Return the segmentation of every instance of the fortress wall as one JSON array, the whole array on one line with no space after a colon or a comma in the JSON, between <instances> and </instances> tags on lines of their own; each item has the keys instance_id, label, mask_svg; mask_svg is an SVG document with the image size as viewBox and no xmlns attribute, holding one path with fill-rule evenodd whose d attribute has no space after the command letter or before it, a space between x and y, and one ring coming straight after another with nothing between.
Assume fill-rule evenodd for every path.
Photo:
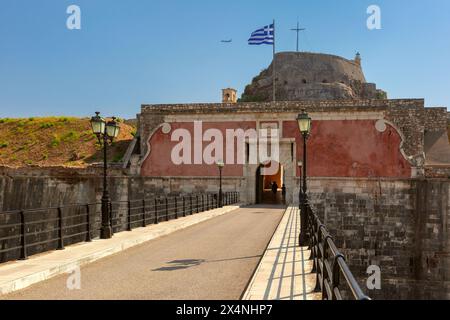
<instances>
[{"instance_id":1,"label":"fortress wall","mask_svg":"<svg viewBox=\"0 0 450 320\"><path fill-rule=\"evenodd\" d=\"M378 99L385 97L386 93L376 89L376 84L367 84L358 56L355 60L349 60L338 56L325 54L302 52L279 52L270 66L253 79L251 83L246 87L242 97L244 101L272 101L273 79L275 75L276 96L278 100L294 101L303 100L346 99L361 99L365 98Z\"/></svg>"},{"instance_id":2,"label":"fortress wall","mask_svg":"<svg viewBox=\"0 0 450 320\"><path fill-rule=\"evenodd\" d=\"M314 207L333 236L338 246L346 256L352 271L358 278L362 287L366 287L367 269L371 264L381 267L382 277L382 290L369 292L370 296L376 299L450 299L450 293L450 184L449 180L430 179L426 180L374 179L361 179L313 178L310 182L310 197Z\"/></svg>"},{"instance_id":3,"label":"fortress wall","mask_svg":"<svg viewBox=\"0 0 450 320\"><path fill-rule=\"evenodd\" d=\"M394 127L394 136L400 135L404 139L402 148L406 155L411 158L410 162L415 166L419 167L423 166L424 138L423 134L425 126L424 119L424 99L406 99L404 100L385 100L309 101L266 103L210 104L145 105L142 106L142 111L140 118L141 160L145 159L148 155L147 143L159 127L166 121L170 123L174 121L179 122L182 117L184 122L205 119L210 119L205 121L220 121L224 122L237 121L273 121L274 119L287 121L291 119L294 120L299 113L305 110L315 118L326 120L346 119L350 120L385 119L392 123ZM358 132L359 128L353 128L349 138L354 139L359 138L353 133ZM338 126L334 129L339 133L347 127ZM321 176L333 176L333 173L322 173ZM327 143L334 144L340 142L332 139ZM390 154L398 152L400 150L391 150ZM384 174L374 174L382 176Z\"/></svg>"},{"instance_id":4,"label":"fortress wall","mask_svg":"<svg viewBox=\"0 0 450 320\"><path fill-rule=\"evenodd\" d=\"M102 168L76 169L59 168L23 169L16 169L0 168L0 212L16 210L56 207L64 205L78 204L82 205L100 203L103 191ZM217 193L219 189L218 177L196 177L146 178L138 176L130 176L126 170L112 169L108 180L111 200L115 202L122 201L122 204L113 204L113 210L117 211L116 216L124 226L127 220L127 212L126 201L133 200L152 199L156 196L161 196L187 195L203 193ZM244 178L224 178L223 183L224 192L240 191L244 194L245 187ZM91 205L91 221L96 226L91 234L95 237L99 235L101 216L100 205ZM29 255L37 253L56 249L57 242L29 248ZM0 262L19 259L20 255L20 249L8 253L0 254ZM11 224L20 222L18 214L11 215L0 215L0 225L6 223ZM34 214L34 219L55 219L56 210L48 210ZM2 228L0 232L0 238L8 237L20 234L20 228ZM12 248L20 245L19 239L0 241L0 249ZM29 234L28 241L39 242L44 241L56 236L56 234L41 234L33 240L34 235ZM66 216L74 216L86 213L78 208L65 208L62 213ZM66 239L65 246L84 240L84 236ZM54 222L50 222L45 226L35 226L35 228L53 229L55 226ZM76 233L85 231L85 225L70 231ZM35 232L43 231L40 229Z\"/></svg>"},{"instance_id":5,"label":"fortress wall","mask_svg":"<svg viewBox=\"0 0 450 320\"><path fill-rule=\"evenodd\" d=\"M369 265L376 264L382 268L382 291L369 292L371 296L378 299L419 299L450 298L450 258L450 223L450 184L448 180L433 179L423 180L418 179L310 178L309 183L310 197L314 206L334 236L339 247L346 254L352 270L357 276L363 286L367 277L365 273ZM10 169L2 169L0 177L0 198L3 198L3 209L33 208L58 205L64 203L99 202L102 194L101 168L81 170L59 169L53 168L40 170L32 169L14 171ZM218 192L218 177L182 177L148 178L128 175L126 171L112 170L110 181L111 199L116 200L141 199L145 196L188 193ZM244 199L247 186L244 178L224 178L224 191L241 191ZM298 199L298 187L288 190L294 199ZM126 214L125 209L120 212L120 217L125 224ZM93 218L99 223L100 215L99 210ZM299 185L298 177L293 184ZM8 258L3 256L0 260Z\"/></svg>"},{"instance_id":6,"label":"fortress wall","mask_svg":"<svg viewBox=\"0 0 450 320\"><path fill-rule=\"evenodd\" d=\"M445 108L427 108L425 109L424 120L424 124L427 131L434 132L447 131L448 127L447 113L447 109Z\"/></svg>"},{"instance_id":7,"label":"fortress wall","mask_svg":"<svg viewBox=\"0 0 450 320\"><path fill-rule=\"evenodd\" d=\"M284 52L276 54L275 61L277 69L277 75L281 80L285 79L302 81L303 78L309 82L321 83L324 79L329 83L342 81L349 84L351 80L358 81L365 83L366 81L360 65L357 64L353 61L334 55L311 53ZM270 73L273 67L273 63L269 68Z\"/></svg>"}]
</instances>

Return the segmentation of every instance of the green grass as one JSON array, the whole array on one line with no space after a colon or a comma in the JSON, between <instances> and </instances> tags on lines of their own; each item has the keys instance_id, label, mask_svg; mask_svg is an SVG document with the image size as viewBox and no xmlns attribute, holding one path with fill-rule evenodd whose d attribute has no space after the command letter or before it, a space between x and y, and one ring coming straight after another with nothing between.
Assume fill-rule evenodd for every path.
<instances>
[{"instance_id":1,"label":"green grass","mask_svg":"<svg viewBox=\"0 0 450 320\"><path fill-rule=\"evenodd\" d=\"M123 155L121 154L117 154L119 155L114 156L112 160L113 163L118 163L122 161L123 157Z\"/></svg>"},{"instance_id":2,"label":"green grass","mask_svg":"<svg viewBox=\"0 0 450 320\"><path fill-rule=\"evenodd\" d=\"M54 127L54 124L49 122L44 122L46 123L42 123L40 126L40 129L48 129Z\"/></svg>"},{"instance_id":3,"label":"green grass","mask_svg":"<svg viewBox=\"0 0 450 320\"><path fill-rule=\"evenodd\" d=\"M17 118L4 118L0 119L0 153L2 164L9 166L46 165L65 165L68 160L74 160L68 164L75 166L81 166L98 161L93 159L102 149L97 140L97 138L92 132L89 122L89 118L77 118L64 116L62 117L39 117ZM111 154L110 159L116 162L120 162L123 158L125 152L123 144L118 145L114 144L109 150ZM134 129L131 125L123 124L129 134L128 139L132 139L131 131ZM124 119L118 119L119 123Z\"/></svg>"},{"instance_id":4,"label":"green grass","mask_svg":"<svg viewBox=\"0 0 450 320\"><path fill-rule=\"evenodd\" d=\"M2 118L4 119L0 119L0 124L5 124L11 122L12 119L8 118Z\"/></svg>"},{"instance_id":5,"label":"green grass","mask_svg":"<svg viewBox=\"0 0 450 320\"><path fill-rule=\"evenodd\" d=\"M66 133L61 137L61 141L66 143L71 142L72 142L76 141L80 139L80 134L74 131L70 131Z\"/></svg>"},{"instance_id":6,"label":"green grass","mask_svg":"<svg viewBox=\"0 0 450 320\"><path fill-rule=\"evenodd\" d=\"M60 139L59 135L55 134L54 133L53 138L50 143L50 145L53 149L54 148L59 146L61 142L61 137Z\"/></svg>"}]
</instances>

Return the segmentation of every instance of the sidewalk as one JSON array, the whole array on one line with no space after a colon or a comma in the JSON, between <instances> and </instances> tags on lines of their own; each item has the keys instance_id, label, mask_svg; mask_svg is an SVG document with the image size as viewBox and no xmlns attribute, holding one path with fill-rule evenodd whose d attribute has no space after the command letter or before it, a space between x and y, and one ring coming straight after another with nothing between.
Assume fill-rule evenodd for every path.
<instances>
[{"instance_id":1,"label":"sidewalk","mask_svg":"<svg viewBox=\"0 0 450 320\"><path fill-rule=\"evenodd\" d=\"M300 230L300 222L299 209L296 207L289 207L286 211L282 220L272 239L252 280L243 297L243 300L321 300L321 293L314 293L316 279L316 275L311 273L312 267L312 261L308 260L310 252L306 247L302 248L298 246L298 238Z\"/></svg>"},{"instance_id":2,"label":"sidewalk","mask_svg":"<svg viewBox=\"0 0 450 320\"><path fill-rule=\"evenodd\" d=\"M130 248L164 236L225 214L240 208L240 205L230 206L166 222L144 228L136 229L131 232L124 232L115 234L113 238L108 240L95 240L90 243L82 243L68 247L64 250L60 251L54 251L33 256L28 260L11 262L0 265L0 301L2 296L25 288L37 283L65 273L72 272L76 268L93 262L108 256L121 252Z\"/></svg>"}]
</instances>

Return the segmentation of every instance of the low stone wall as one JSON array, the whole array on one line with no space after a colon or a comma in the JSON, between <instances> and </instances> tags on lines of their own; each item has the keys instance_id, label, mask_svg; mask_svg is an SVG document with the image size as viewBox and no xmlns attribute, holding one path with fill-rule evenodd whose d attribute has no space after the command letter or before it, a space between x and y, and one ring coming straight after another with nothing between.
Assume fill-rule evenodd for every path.
<instances>
[{"instance_id":1,"label":"low stone wall","mask_svg":"<svg viewBox=\"0 0 450 320\"><path fill-rule=\"evenodd\" d=\"M448 218L450 218L450 181L436 179L430 180L326 179L311 179L310 184L310 197L313 205L334 237L339 248L345 253L351 268L364 288L367 277L366 272L370 265L381 266L382 276L382 290L369 292L370 296L376 299L450 299L450 243Z\"/></svg>"},{"instance_id":2,"label":"low stone wall","mask_svg":"<svg viewBox=\"0 0 450 320\"><path fill-rule=\"evenodd\" d=\"M44 209L26 213L27 229L27 242L33 245L28 248L28 255L57 249L60 244L58 231L59 207L64 218L65 232L65 246L84 241L87 236L87 207L89 211L92 238L99 236L101 208L100 204L103 191L102 168L90 168L84 169L50 168L9 169L5 168L0 169L0 240L0 251L8 250L0 253L0 262L20 259L21 238L16 236L21 234L20 212L4 214L9 211L33 209ZM156 209L160 212L159 221L164 221L165 204L164 199L157 202L157 198L162 196L175 197L189 195L202 194L197 204L195 196L193 203L187 202L187 209L191 206L202 208L212 202L213 194L217 194L219 187L218 178L146 178L128 175L128 171L114 168L110 170L108 181L115 227L114 231L122 231L127 227L128 200L131 200L130 211L134 215L131 226L136 227L143 225L141 214L143 210L143 201L133 201L146 199L145 209L147 224L154 223ZM224 178L223 183L223 192L241 191L243 178ZM174 204L167 207L167 215L175 214Z\"/></svg>"},{"instance_id":3,"label":"low stone wall","mask_svg":"<svg viewBox=\"0 0 450 320\"><path fill-rule=\"evenodd\" d=\"M0 211L40 208L72 204L80 204L100 202L103 189L102 168L91 168L84 169L52 168L28 168L18 169L0 168ZM149 178L131 175L128 170L116 169L112 168L109 172L108 182L111 199L115 201L122 201L133 200L156 195L177 195L199 193L213 193L219 190L219 177L177 177ZM223 178L223 192L241 192L244 187L244 178Z\"/></svg>"}]
</instances>

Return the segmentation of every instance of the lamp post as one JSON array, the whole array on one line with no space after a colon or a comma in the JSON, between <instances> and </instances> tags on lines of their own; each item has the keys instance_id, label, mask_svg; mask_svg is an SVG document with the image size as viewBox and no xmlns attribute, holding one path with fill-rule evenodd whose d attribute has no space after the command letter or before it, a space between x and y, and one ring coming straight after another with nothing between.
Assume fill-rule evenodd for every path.
<instances>
[{"instance_id":1,"label":"lamp post","mask_svg":"<svg viewBox=\"0 0 450 320\"><path fill-rule=\"evenodd\" d=\"M220 208L223 207L223 199L222 182L222 172L225 165L223 161L221 160L217 162L217 166L219 170L219 206Z\"/></svg>"},{"instance_id":2,"label":"lamp post","mask_svg":"<svg viewBox=\"0 0 450 320\"><path fill-rule=\"evenodd\" d=\"M100 239L110 239L112 236L112 228L110 218L110 198L108 189L107 178L107 149L108 145L112 143L114 139L118 137L120 130L119 124L116 122L116 118L114 117L108 122L100 116L100 112L96 112L96 116L91 118L91 125L93 133L97 136L100 144L103 145L104 160L103 173L103 185L102 208L102 222Z\"/></svg>"},{"instance_id":3,"label":"lamp post","mask_svg":"<svg viewBox=\"0 0 450 320\"><path fill-rule=\"evenodd\" d=\"M303 168L302 179L300 179L300 186L299 197L300 201L301 223L301 231L299 237L299 242L300 246L304 246L308 244L307 223L307 200L308 202L307 193L307 139L309 138L311 131L311 123L312 121L304 109L303 112L297 116L297 120L300 132L303 138L303 161L302 166Z\"/></svg>"}]
</instances>

